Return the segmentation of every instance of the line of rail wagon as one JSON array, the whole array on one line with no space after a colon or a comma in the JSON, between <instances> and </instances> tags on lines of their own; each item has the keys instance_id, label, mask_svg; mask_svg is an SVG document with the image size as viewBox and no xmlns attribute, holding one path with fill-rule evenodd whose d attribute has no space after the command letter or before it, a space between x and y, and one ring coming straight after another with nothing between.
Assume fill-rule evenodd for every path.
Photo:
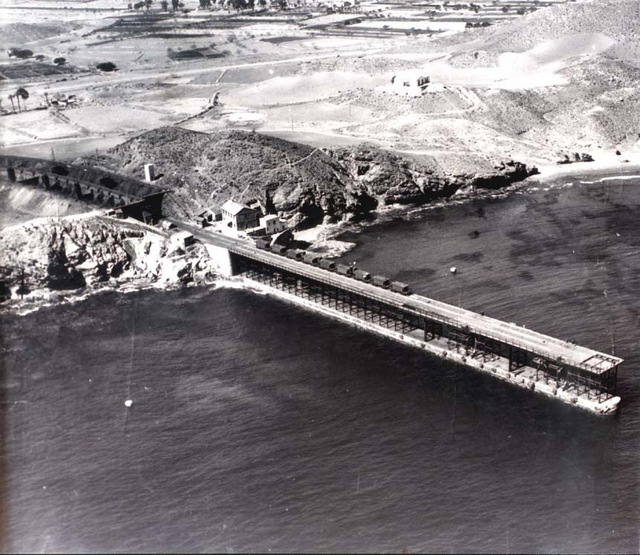
<instances>
[{"instance_id":1,"label":"line of rail wagon","mask_svg":"<svg viewBox=\"0 0 640 555\"><path fill-rule=\"evenodd\" d=\"M383 276L378 275L374 275L364 270L359 269L354 265L350 265L337 263L330 259L326 258L301 250L279 245L271 245L270 240L259 238L255 240L256 248L272 252L290 259L312 265L348 277L405 295L411 295L412 291L409 285L398 281L393 281Z\"/></svg>"}]
</instances>

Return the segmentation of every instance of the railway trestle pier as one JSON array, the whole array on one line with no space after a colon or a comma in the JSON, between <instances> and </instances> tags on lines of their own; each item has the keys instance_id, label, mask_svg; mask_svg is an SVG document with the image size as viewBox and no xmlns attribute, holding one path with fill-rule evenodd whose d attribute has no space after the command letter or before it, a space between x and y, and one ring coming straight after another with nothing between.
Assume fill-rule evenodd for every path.
<instances>
[{"instance_id":1,"label":"railway trestle pier","mask_svg":"<svg viewBox=\"0 0 640 555\"><path fill-rule=\"evenodd\" d=\"M505 381L600 414L610 414L617 410L620 400L616 394L617 372L622 359L592 350L460 308L415 294L405 295L298 260L256 248L246 241L211 235L209 242L229 254L229 273L289 301L368 330L422 349L434 355L490 374Z\"/></svg>"}]
</instances>

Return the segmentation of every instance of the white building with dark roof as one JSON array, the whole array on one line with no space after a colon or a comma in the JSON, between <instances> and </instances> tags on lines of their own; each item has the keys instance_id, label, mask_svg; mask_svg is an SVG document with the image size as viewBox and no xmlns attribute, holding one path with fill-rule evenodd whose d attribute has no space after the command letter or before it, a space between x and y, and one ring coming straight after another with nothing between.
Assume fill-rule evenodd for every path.
<instances>
[{"instance_id":1,"label":"white building with dark roof","mask_svg":"<svg viewBox=\"0 0 640 555\"><path fill-rule=\"evenodd\" d=\"M415 97L420 97L427 88L430 82L430 78L418 70L408 70L399 74L395 75L391 78L391 91L399 95Z\"/></svg>"},{"instance_id":2,"label":"white building with dark roof","mask_svg":"<svg viewBox=\"0 0 640 555\"><path fill-rule=\"evenodd\" d=\"M237 231L242 231L251 228L258 227L258 212L255 210L237 202L232 200L227 200L221 208L221 212L223 223L229 227Z\"/></svg>"},{"instance_id":3,"label":"white building with dark roof","mask_svg":"<svg viewBox=\"0 0 640 555\"><path fill-rule=\"evenodd\" d=\"M260 226L264 228L267 235L272 235L284 231L286 227L284 222L276 215L271 214L260 218Z\"/></svg>"}]
</instances>

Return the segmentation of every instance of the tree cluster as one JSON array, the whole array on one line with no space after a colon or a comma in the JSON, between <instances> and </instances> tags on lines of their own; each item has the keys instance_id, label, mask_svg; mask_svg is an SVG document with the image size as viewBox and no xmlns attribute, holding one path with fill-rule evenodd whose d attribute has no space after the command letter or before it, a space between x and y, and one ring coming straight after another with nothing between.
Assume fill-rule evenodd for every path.
<instances>
[{"instance_id":1,"label":"tree cluster","mask_svg":"<svg viewBox=\"0 0 640 555\"><path fill-rule=\"evenodd\" d=\"M113 63L109 61L110 62L104 62L96 64L96 68L101 71L108 72L116 71L117 70L117 66Z\"/></svg>"},{"instance_id":2,"label":"tree cluster","mask_svg":"<svg viewBox=\"0 0 640 555\"><path fill-rule=\"evenodd\" d=\"M21 59L26 59L32 57L34 53L31 50L13 47L7 50L8 57L15 57Z\"/></svg>"}]
</instances>

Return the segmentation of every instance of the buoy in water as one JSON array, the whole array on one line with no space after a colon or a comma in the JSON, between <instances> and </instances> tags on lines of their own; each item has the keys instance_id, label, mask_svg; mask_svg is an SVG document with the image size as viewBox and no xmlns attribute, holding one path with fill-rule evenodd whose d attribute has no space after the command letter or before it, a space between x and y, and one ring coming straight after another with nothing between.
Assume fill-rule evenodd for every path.
<instances>
[{"instance_id":1,"label":"buoy in water","mask_svg":"<svg viewBox=\"0 0 640 555\"><path fill-rule=\"evenodd\" d=\"M132 405L132 400L129 399L124 402L124 403L126 407L131 407Z\"/></svg>"},{"instance_id":2,"label":"buoy in water","mask_svg":"<svg viewBox=\"0 0 640 555\"><path fill-rule=\"evenodd\" d=\"M453 274L457 273L457 268L455 266L450 268L450 272Z\"/></svg>"}]
</instances>

